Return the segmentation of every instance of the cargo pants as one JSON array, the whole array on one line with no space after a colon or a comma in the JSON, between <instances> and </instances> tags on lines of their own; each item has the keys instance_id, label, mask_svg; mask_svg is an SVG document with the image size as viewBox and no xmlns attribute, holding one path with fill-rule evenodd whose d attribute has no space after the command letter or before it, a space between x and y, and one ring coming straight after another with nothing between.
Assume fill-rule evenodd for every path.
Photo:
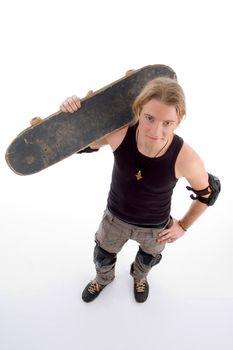
<instances>
[{"instance_id":1,"label":"cargo pants","mask_svg":"<svg viewBox=\"0 0 233 350\"><path fill-rule=\"evenodd\" d=\"M160 225L159 224L152 228L146 228L130 224L123 221L114 216L108 209L106 209L99 227L96 233L95 238L96 245L94 249L94 261L96 269L96 279L99 284L106 285L110 283L115 278L115 266L118 254L126 242L130 239L137 241L139 244L139 249L136 255L135 260L132 264L130 273L135 280L140 280L146 277L153 266L159 263L162 257L161 253L165 247L165 243L161 243L157 242L158 234L163 230L171 226L172 224L172 219L170 218L165 222Z\"/></svg>"}]
</instances>

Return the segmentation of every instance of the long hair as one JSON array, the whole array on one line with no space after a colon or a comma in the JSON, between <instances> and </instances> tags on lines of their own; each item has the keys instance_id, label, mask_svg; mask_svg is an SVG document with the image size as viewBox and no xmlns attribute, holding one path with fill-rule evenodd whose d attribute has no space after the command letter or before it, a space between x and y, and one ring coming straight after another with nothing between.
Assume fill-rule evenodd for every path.
<instances>
[{"instance_id":1,"label":"long hair","mask_svg":"<svg viewBox=\"0 0 233 350\"><path fill-rule=\"evenodd\" d=\"M171 79L166 77L160 77L153 80L147 83L135 100L132 107L133 109L134 118L132 124L136 124L138 120L139 116L144 105L152 99L156 99L162 102L167 105L170 105L175 107L178 118L179 124L186 113L185 95L183 90L176 80Z\"/></svg>"}]
</instances>

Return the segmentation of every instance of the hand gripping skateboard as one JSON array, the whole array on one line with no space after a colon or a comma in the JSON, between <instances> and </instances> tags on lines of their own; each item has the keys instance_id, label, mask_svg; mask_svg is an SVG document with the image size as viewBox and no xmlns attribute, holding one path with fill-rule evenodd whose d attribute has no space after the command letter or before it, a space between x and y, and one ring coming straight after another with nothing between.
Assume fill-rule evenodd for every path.
<instances>
[{"instance_id":1,"label":"hand gripping skateboard","mask_svg":"<svg viewBox=\"0 0 233 350\"><path fill-rule=\"evenodd\" d=\"M83 98L81 101L81 109L73 113L58 112L44 119L36 119L31 126L20 133L12 142L9 146L6 152L6 161L9 166L16 174L23 175L27 175L36 173L60 161L85 148L95 141L129 124L132 120L132 103L143 87L147 82L155 78L163 76L176 79L176 74L170 67L163 65L150 65L134 71L130 71L126 76L99 90L90 97Z\"/></svg>"}]
</instances>

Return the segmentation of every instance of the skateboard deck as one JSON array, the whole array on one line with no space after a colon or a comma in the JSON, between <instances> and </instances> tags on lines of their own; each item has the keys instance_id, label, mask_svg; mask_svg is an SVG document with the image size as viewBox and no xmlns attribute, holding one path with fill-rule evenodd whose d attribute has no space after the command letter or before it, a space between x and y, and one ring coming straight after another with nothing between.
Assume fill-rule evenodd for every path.
<instances>
[{"instance_id":1,"label":"skateboard deck","mask_svg":"<svg viewBox=\"0 0 233 350\"><path fill-rule=\"evenodd\" d=\"M132 103L143 87L147 82L155 78L163 76L176 79L176 74L171 68L165 65L156 64L158 65L150 65L134 71L122 78L108 85L97 91L90 97L86 97L81 100L81 107L77 112L71 113L65 113L60 111L41 120L39 124L30 126L19 134L12 142L7 149L5 158L8 165L16 174L23 175L28 175L36 173L60 161L85 148L95 141L131 123L132 121Z\"/></svg>"}]
</instances>

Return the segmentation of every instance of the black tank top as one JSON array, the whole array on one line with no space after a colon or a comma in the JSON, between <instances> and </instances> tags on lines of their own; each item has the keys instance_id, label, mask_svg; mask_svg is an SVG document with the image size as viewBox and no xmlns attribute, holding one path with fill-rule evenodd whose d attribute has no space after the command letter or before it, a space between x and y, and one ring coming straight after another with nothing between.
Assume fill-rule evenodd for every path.
<instances>
[{"instance_id":1,"label":"black tank top","mask_svg":"<svg viewBox=\"0 0 233 350\"><path fill-rule=\"evenodd\" d=\"M183 139L177 135L174 135L172 142L165 154L156 158L151 158L143 155L137 150L136 136L137 124L128 128L126 135L124 139L117 149L113 152L114 156L114 163L112 175L112 180L108 198L108 208L115 216L124 221L136 225L155 225L165 221L169 218L171 207L171 199L173 191L177 181L175 174L175 165L176 159L183 144ZM142 178L137 181L136 174L141 169Z\"/></svg>"}]
</instances>

